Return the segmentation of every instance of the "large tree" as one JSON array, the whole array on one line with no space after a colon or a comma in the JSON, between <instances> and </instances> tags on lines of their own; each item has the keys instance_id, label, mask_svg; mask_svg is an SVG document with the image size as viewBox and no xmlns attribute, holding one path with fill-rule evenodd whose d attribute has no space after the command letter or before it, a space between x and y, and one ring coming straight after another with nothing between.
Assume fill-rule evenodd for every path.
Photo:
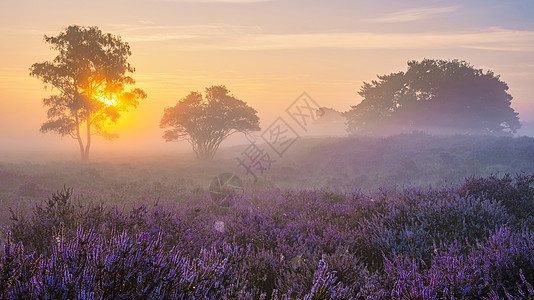
<instances>
[{"instance_id":1,"label":"large tree","mask_svg":"<svg viewBox=\"0 0 534 300\"><path fill-rule=\"evenodd\" d=\"M354 133L382 133L392 128L443 130L454 132L473 133L507 134L516 132L521 126L516 112L510 107L512 96L507 92L508 88L507 84L491 71L485 71L475 68L465 61L453 60L439 60L425 59L421 61L409 61L407 71L378 76L378 80L374 80L370 83L364 82L359 92L363 99L361 103L352 107L346 114L349 125L349 130Z\"/></svg>"},{"instance_id":2,"label":"large tree","mask_svg":"<svg viewBox=\"0 0 534 300\"><path fill-rule=\"evenodd\" d=\"M107 131L110 125L116 122L122 113L137 106L140 99L146 98L146 93L140 89L132 87L135 83L134 79L127 75L136 71L127 60L131 53L129 44L122 41L121 37L108 33L104 33L96 27L85 27L73 25L67 28L57 36L45 36L44 40L58 53L54 60L33 64L30 69L30 75L41 79L46 87L50 87L59 93L43 100L43 104L48 108L47 114L48 120L41 125L41 132L55 132L63 136L70 136L78 142L82 160L88 160L93 135L101 135L108 139L116 138L117 134L112 134Z\"/></svg>"},{"instance_id":3,"label":"large tree","mask_svg":"<svg viewBox=\"0 0 534 300\"><path fill-rule=\"evenodd\" d=\"M246 104L245 102L234 97L226 87L222 86L212 86L206 89L205 98L198 92L192 92L180 101L175 106L165 108L164 113L160 125L161 128L168 128L165 132L163 137L167 141L173 141L186 140L191 144L196 155L199 160L211 160L215 154L223 140L232 134L238 132L246 133L260 130L259 121L256 110Z\"/></svg>"}]
</instances>

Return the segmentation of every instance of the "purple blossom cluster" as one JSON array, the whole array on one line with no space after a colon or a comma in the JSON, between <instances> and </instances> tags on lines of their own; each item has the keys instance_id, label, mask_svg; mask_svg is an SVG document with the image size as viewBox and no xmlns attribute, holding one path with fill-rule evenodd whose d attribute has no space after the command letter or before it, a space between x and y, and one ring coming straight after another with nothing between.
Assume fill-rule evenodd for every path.
<instances>
[{"instance_id":1,"label":"purple blossom cluster","mask_svg":"<svg viewBox=\"0 0 534 300\"><path fill-rule=\"evenodd\" d=\"M526 299L534 297L534 255L533 210L526 209L534 202L534 176L520 175L507 177L468 178L459 187L438 189L386 189L366 194L360 192L341 194L326 189L291 191L248 191L234 197L232 208L221 208L203 201L178 203L173 206L135 206L128 212L118 208L81 202L68 187L56 192L46 201L34 207L30 215L12 212L9 238L3 242L4 253L0 258L0 299L11 299L249 299Z\"/></svg>"}]
</instances>

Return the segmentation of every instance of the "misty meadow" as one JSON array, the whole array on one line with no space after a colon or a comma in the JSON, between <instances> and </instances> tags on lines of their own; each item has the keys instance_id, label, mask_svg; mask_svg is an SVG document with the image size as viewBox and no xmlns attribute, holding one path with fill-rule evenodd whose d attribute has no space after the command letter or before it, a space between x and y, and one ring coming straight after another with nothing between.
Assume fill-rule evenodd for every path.
<instances>
[{"instance_id":1,"label":"misty meadow","mask_svg":"<svg viewBox=\"0 0 534 300\"><path fill-rule=\"evenodd\" d=\"M261 0L210 0L96 1L89 3L1 2L0 58L0 202L0 299L534 299L534 113L532 109L534 32L531 19L534 5L526 0L481 3L452 1L448 3L334 1L320 2Z\"/></svg>"},{"instance_id":2,"label":"misty meadow","mask_svg":"<svg viewBox=\"0 0 534 300\"><path fill-rule=\"evenodd\" d=\"M210 175L238 169L233 153L242 149L227 149L215 161L193 163L191 159L153 158L145 162L97 163L84 164L69 162L30 163L1 163L1 198L6 207L1 216L4 253L0 262L3 298L205 298L270 298L342 299L363 298L385 299L482 298L495 299L507 297L521 299L533 296L532 286L534 270L534 175L534 138L458 136L439 137L418 133L382 138L368 137L307 139L295 145L295 155L289 154L257 182L243 175L244 189L228 194L231 203L223 207L213 201L208 186Z\"/></svg>"}]
</instances>

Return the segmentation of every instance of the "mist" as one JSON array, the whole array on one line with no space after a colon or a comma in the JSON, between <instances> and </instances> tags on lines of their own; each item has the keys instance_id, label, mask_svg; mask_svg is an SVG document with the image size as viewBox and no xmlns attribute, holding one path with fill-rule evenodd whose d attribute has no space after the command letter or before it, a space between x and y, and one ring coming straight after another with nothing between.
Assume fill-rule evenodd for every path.
<instances>
[{"instance_id":1,"label":"mist","mask_svg":"<svg viewBox=\"0 0 534 300\"><path fill-rule=\"evenodd\" d=\"M163 0L67 2L56 1L38 2L0 1L0 226L0 299L442 299L534 299L534 83L534 4L528 0L475 2L363 1Z\"/></svg>"}]
</instances>

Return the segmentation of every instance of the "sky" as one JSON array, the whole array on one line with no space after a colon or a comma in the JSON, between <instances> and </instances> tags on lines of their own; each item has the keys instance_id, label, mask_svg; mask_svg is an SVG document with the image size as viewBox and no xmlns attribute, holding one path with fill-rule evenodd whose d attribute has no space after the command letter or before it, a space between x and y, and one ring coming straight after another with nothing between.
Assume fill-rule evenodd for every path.
<instances>
[{"instance_id":1,"label":"sky","mask_svg":"<svg viewBox=\"0 0 534 300\"><path fill-rule=\"evenodd\" d=\"M40 126L46 119L46 111L41 100L51 94L38 79L29 76L29 68L33 63L52 60L56 55L43 40L44 35L57 35L68 25L97 26L103 31L118 35L131 46L132 55L129 60L135 69L136 86L146 91L148 97L134 110L124 114L113 131L121 137L113 142L97 139L92 146L95 153L165 151L170 152L186 147L184 143L166 143L162 138L163 130L158 127L165 107L172 106L191 91L204 91L205 87L223 84L238 98L246 102L258 111L262 128L268 127L304 91L320 105L345 112L362 100L357 93L364 81L372 81L377 75L406 70L406 61L430 58L466 60L477 68L494 71L507 83L514 98L512 105L524 122L534 122L534 0L504 1L487 0L483 1L393 0L380 1L222 0L100 0L87 1L69 0L32 1L22 0L0 0L0 152L30 153L53 152L78 155L77 143L71 138L39 133Z\"/></svg>"}]
</instances>

